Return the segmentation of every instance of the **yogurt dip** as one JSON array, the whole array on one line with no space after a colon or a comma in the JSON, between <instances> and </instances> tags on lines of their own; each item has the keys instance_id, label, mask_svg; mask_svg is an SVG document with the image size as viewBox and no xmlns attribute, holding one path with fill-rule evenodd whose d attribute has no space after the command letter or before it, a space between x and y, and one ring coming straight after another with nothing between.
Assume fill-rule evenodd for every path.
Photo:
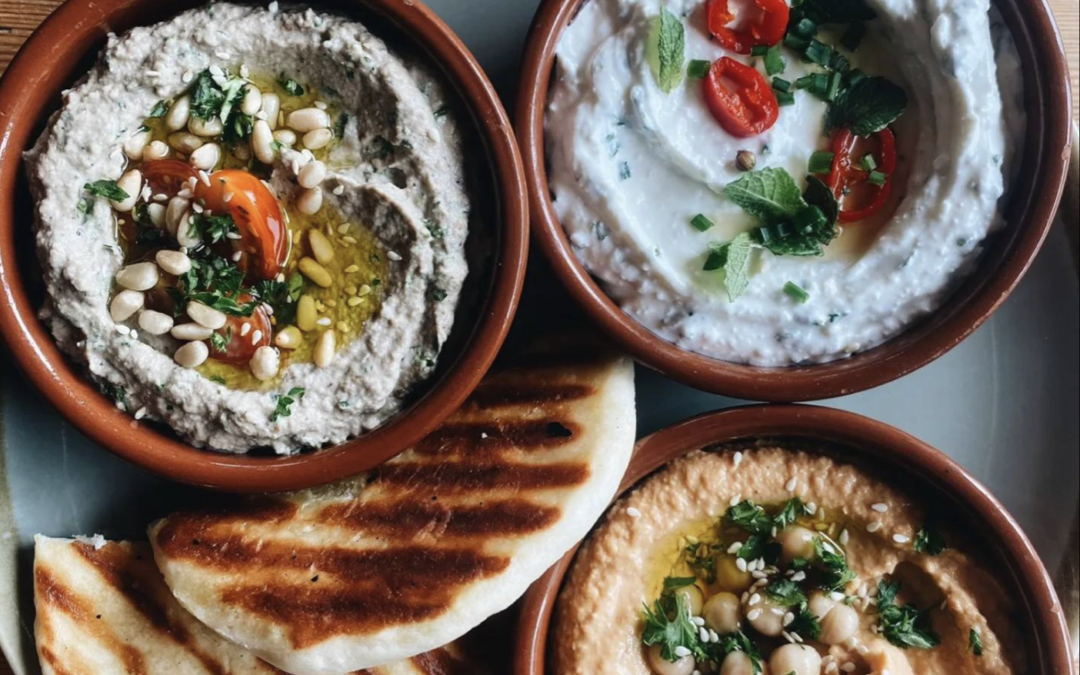
<instances>
[{"instance_id":1,"label":"yogurt dip","mask_svg":"<svg viewBox=\"0 0 1080 675\"><path fill-rule=\"evenodd\" d=\"M871 217L839 224L819 255L776 255L757 238L747 253L745 289L731 293L713 255L719 247L762 225L761 219L737 205L725 192L735 181L758 172L783 170L800 190L806 187L815 153L833 151L836 132L825 127L832 104L798 85L815 74L830 76L834 69L801 58L806 50L789 47L792 29L770 57L736 53L711 36L708 13L714 3L697 0L590 0L562 36L546 120L550 183L555 209L580 260L628 314L655 333L682 348L727 361L763 366L829 362L878 346L937 308L977 261L987 235L1003 225L1002 206L1015 147L1024 127L1017 54L1007 33L991 15L990 2L866 0L875 18L859 23L866 31L855 51L843 47L850 25L820 24L814 37L863 73L886 78L906 93L906 111L887 128L896 139L896 166L887 177L890 197ZM711 111L699 77L709 65L724 57L755 68L780 99L789 98L768 130L749 137L730 134ZM663 9L683 27L685 76L667 93L657 73L654 53L658 21ZM747 6L732 3L733 27L750 20L738 16ZM784 70L766 75L766 62L780 56ZM827 161L820 179L830 181Z\"/></svg>"},{"instance_id":2,"label":"yogurt dip","mask_svg":"<svg viewBox=\"0 0 1080 675\"><path fill-rule=\"evenodd\" d=\"M61 348L89 370L90 376L134 418L164 421L194 445L235 453L269 447L282 455L345 440L381 425L430 374L451 331L467 266L464 250L470 208L465 186L463 153L451 105L438 79L350 19L316 12L221 3L187 12L160 24L113 37L92 72L65 95L63 106L26 159L37 210L37 242L48 294L42 314Z\"/></svg>"}]
</instances>

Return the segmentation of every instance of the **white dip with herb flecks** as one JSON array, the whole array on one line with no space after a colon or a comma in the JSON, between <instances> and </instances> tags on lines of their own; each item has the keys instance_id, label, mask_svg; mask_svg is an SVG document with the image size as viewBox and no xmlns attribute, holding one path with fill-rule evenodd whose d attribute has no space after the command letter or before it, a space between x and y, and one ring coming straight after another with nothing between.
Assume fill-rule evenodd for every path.
<instances>
[{"instance_id":1,"label":"white dip with herb flecks","mask_svg":"<svg viewBox=\"0 0 1080 675\"><path fill-rule=\"evenodd\" d=\"M357 22L308 10L280 9L275 1L268 8L217 3L111 39L90 75L65 94L63 106L26 159L37 208L37 239L48 295L42 315L62 349L85 366L103 390L136 419L163 421L194 445L233 453L268 447L282 455L339 443L375 428L400 410L407 397L431 375L453 324L467 265L464 252L469 210L462 145L444 87L426 69L395 53Z\"/></svg>"},{"instance_id":2,"label":"white dip with herb flecks","mask_svg":"<svg viewBox=\"0 0 1080 675\"><path fill-rule=\"evenodd\" d=\"M866 31L854 52L843 45L852 21L823 22L812 32L776 47L783 69L766 74L767 57L734 53L711 37L703 0L590 0L561 37L546 122L550 184L557 213L580 260L630 316L677 346L726 361L766 366L829 362L879 345L935 309L977 261L987 235L1004 224L1001 211L1014 151L1023 132L1022 87L1016 50L986 0L866 1L874 19L858 22ZM899 150L888 203L868 219L836 224L829 237L792 255L762 242L762 209L745 204L777 196L794 220L815 154L832 150L826 120L853 82L846 71L832 101L809 85L815 73L828 80L834 63L819 64L802 58L811 36L864 74L886 79L907 94L907 108L889 125ZM703 95L701 68L724 57L754 66L787 102L770 128L752 137L736 137L719 124ZM850 95L845 113L849 122L863 113ZM733 183L752 188L748 200L733 198ZM648 51L662 40L660 64ZM745 150L742 168L735 160ZM734 14L744 5L730 3Z\"/></svg>"}]
</instances>

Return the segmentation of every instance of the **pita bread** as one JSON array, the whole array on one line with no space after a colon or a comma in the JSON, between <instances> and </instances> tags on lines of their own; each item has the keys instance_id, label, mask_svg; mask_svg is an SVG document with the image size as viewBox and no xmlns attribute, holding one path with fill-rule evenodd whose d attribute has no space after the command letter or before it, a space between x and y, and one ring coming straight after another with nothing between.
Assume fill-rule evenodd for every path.
<instances>
[{"instance_id":1,"label":"pita bread","mask_svg":"<svg viewBox=\"0 0 1080 675\"><path fill-rule=\"evenodd\" d=\"M102 539L77 541L44 538L36 537L35 571L36 637L43 675L280 675L284 672L260 660L246 650L226 642L195 619L174 600L153 562L152 552L147 544L106 542ZM463 648L456 644L398 663L367 671L361 675L477 675L482 672L465 656Z\"/></svg>"},{"instance_id":2,"label":"pita bread","mask_svg":"<svg viewBox=\"0 0 1080 675\"><path fill-rule=\"evenodd\" d=\"M325 488L178 513L154 524L149 531L155 557L171 590L185 608L220 634L283 669L302 675L338 673L401 660L456 640L490 616L508 607L551 565L587 533L612 499L632 454L636 423L632 362L578 342L565 342L531 353L489 375L461 410L418 446L366 475Z\"/></svg>"}]
</instances>

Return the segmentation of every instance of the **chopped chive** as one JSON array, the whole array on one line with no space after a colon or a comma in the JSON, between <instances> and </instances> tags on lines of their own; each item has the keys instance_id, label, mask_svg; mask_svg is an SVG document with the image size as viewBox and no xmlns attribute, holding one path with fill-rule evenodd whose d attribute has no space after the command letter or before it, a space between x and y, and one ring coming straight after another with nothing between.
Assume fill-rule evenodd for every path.
<instances>
[{"instance_id":1,"label":"chopped chive","mask_svg":"<svg viewBox=\"0 0 1080 675\"><path fill-rule=\"evenodd\" d=\"M770 48L768 45L758 45L752 47L751 52L752 56L760 57L765 56L768 52Z\"/></svg>"},{"instance_id":2,"label":"chopped chive","mask_svg":"<svg viewBox=\"0 0 1080 675\"><path fill-rule=\"evenodd\" d=\"M805 53L806 58L810 61L824 67L828 66L834 52L832 48L818 40L812 39L808 44Z\"/></svg>"},{"instance_id":3,"label":"chopped chive","mask_svg":"<svg viewBox=\"0 0 1080 675\"><path fill-rule=\"evenodd\" d=\"M784 293L799 304L805 304L810 298L809 293L793 282L789 281L783 287Z\"/></svg>"},{"instance_id":4,"label":"chopped chive","mask_svg":"<svg viewBox=\"0 0 1080 675\"><path fill-rule=\"evenodd\" d=\"M865 171L869 172L874 170L878 167L875 159L872 154L867 154L861 158L860 163L861 168Z\"/></svg>"},{"instance_id":5,"label":"chopped chive","mask_svg":"<svg viewBox=\"0 0 1080 675\"><path fill-rule=\"evenodd\" d=\"M825 174L830 172L836 155L832 152L826 151L817 151L812 154L809 160L809 165L808 170L810 174Z\"/></svg>"},{"instance_id":6,"label":"chopped chive","mask_svg":"<svg viewBox=\"0 0 1080 675\"><path fill-rule=\"evenodd\" d=\"M885 185L888 179L888 175L878 171L872 171L867 179L870 184L880 187Z\"/></svg>"},{"instance_id":7,"label":"chopped chive","mask_svg":"<svg viewBox=\"0 0 1080 675\"><path fill-rule=\"evenodd\" d=\"M826 67L831 70L842 73L846 72L852 68L849 60L845 56L834 50L833 50L832 54Z\"/></svg>"},{"instance_id":8,"label":"chopped chive","mask_svg":"<svg viewBox=\"0 0 1080 675\"><path fill-rule=\"evenodd\" d=\"M791 90L792 86L791 82L779 77L774 77L772 81L773 90L774 89L780 92L788 92Z\"/></svg>"},{"instance_id":9,"label":"chopped chive","mask_svg":"<svg viewBox=\"0 0 1080 675\"><path fill-rule=\"evenodd\" d=\"M795 96L793 92L775 91L775 96L779 105L782 106L789 106L795 104Z\"/></svg>"},{"instance_id":10,"label":"chopped chive","mask_svg":"<svg viewBox=\"0 0 1080 675\"><path fill-rule=\"evenodd\" d=\"M848 28L841 40L841 44L848 50L852 52L857 51L865 35L866 29L866 25L861 22L853 22Z\"/></svg>"},{"instance_id":11,"label":"chopped chive","mask_svg":"<svg viewBox=\"0 0 1080 675\"><path fill-rule=\"evenodd\" d=\"M784 45L799 53L803 53L807 49L810 44L808 40L789 32L785 37L783 41Z\"/></svg>"},{"instance_id":12,"label":"chopped chive","mask_svg":"<svg viewBox=\"0 0 1080 675\"><path fill-rule=\"evenodd\" d=\"M829 77L828 83L825 95L825 99L830 102L834 101L839 93L843 77L840 72L833 72Z\"/></svg>"},{"instance_id":13,"label":"chopped chive","mask_svg":"<svg viewBox=\"0 0 1080 675\"><path fill-rule=\"evenodd\" d=\"M810 89L813 85L815 77L813 73L799 78L795 82L795 87L798 89Z\"/></svg>"},{"instance_id":14,"label":"chopped chive","mask_svg":"<svg viewBox=\"0 0 1080 675\"><path fill-rule=\"evenodd\" d=\"M781 54L780 45L778 44L769 48L765 55L764 61L767 74L771 76L781 73L786 68L786 64Z\"/></svg>"},{"instance_id":15,"label":"chopped chive","mask_svg":"<svg viewBox=\"0 0 1080 675\"><path fill-rule=\"evenodd\" d=\"M815 22L807 18L802 18L791 30L791 32L800 37L809 39L814 37L816 35L818 28Z\"/></svg>"},{"instance_id":16,"label":"chopped chive","mask_svg":"<svg viewBox=\"0 0 1080 675\"><path fill-rule=\"evenodd\" d=\"M711 62L704 60L693 60L689 62L687 73L689 78L702 79L706 77L712 65Z\"/></svg>"},{"instance_id":17,"label":"chopped chive","mask_svg":"<svg viewBox=\"0 0 1080 675\"><path fill-rule=\"evenodd\" d=\"M707 231L713 227L714 223L702 214L699 214L690 220L691 225L696 229L701 232Z\"/></svg>"}]
</instances>

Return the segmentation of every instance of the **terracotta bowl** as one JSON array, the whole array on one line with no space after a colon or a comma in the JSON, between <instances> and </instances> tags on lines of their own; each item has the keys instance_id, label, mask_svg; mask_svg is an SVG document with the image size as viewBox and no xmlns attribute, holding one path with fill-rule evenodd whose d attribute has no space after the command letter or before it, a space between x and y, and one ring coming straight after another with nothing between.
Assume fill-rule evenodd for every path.
<instances>
[{"instance_id":1,"label":"terracotta bowl","mask_svg":"<svg viewBox=\"0 0 1080 675\"><path fill-rule=\"evenodd\" d=\"M106 399L60 351L36 316L40 301L41 272L34 267L31 199L27 191L21 153L35 142L50 114L60 106L60 93L90 69L108 34L159 22L202 3L195 0L68 0L29 38L0 82L0 328L17 364L53 405L79 430L126 460L170 479L217 489L248 492L278 491L311 487L366 470L401 452L438 426L470 394L490 366L503 341L517 307L526 266L528 217L521 159L505 111L481 67L455 34L429 9L417 0L356 0L327 2L325 9L355 15L379 35L396 40L424 55L441 68L471 117L477 165L485 215L485 230L469 236L491 243L484 269L474 269L462 301L474 301L467 317L461 314L433 381L407 409L375 431L340 446L286 458L223 455L187 446L164 428L135 422Z\"/></svg>"},{"instance_id":2,"label":"terracotta bowl","mask_svg":"<svg viewBox=\"0 0 1080 675\"><path fill-rule=\"evenodd\" d=\"M976 534L973 541L1002 579L1015 603L1019 626L1029 648L1029 671L1034 675L1061 675L1071 672L1070 641L1064 614L1049 576L1031 544L1012 516L980 483L940 451L891 426L855 414L827 408L797 405L771 405L730 409L701 416L659 432L640 441L621 489L624 494L649 475L676 458L712 445L759 438L797 439L827 443L832 457L887 475L887 479L906 491L934 501L935 508L965 522L964 531ZM515 652L514 675L557 675L545 669L552 612L565 577L575 557L576 550L569 553L532 586L524 599Z\"/></svg>"},{"instance_id":3,"label":"terracotta bowl","mask_svg":"<svg viewBox=\"0 0 1080 675\"><path fill-rule=\"evenodd\" d=\"M895 380L937 359L968 337L1001 306L1034 260L1052 224L1066 176L1071 134L1071 101L1067 62L1057 28L1045 0L996 0L1015 37L1023 63L1029 129L1023 143L1022 171L1007 213L1009 227L992 238L977 270L935 313L887 343L847 359L819 365L766 368L729 363L684 350L650 332L618 307L576 257L553 208L545 158L544 118L559 38L586 0L542 0L526 49L516 110L517 134L525 161L534 236L569 293L608 334L639 361L668 376L699 389L736 398L767 401L819 400L858 392Z\"/></svg>"}]
</instances>

